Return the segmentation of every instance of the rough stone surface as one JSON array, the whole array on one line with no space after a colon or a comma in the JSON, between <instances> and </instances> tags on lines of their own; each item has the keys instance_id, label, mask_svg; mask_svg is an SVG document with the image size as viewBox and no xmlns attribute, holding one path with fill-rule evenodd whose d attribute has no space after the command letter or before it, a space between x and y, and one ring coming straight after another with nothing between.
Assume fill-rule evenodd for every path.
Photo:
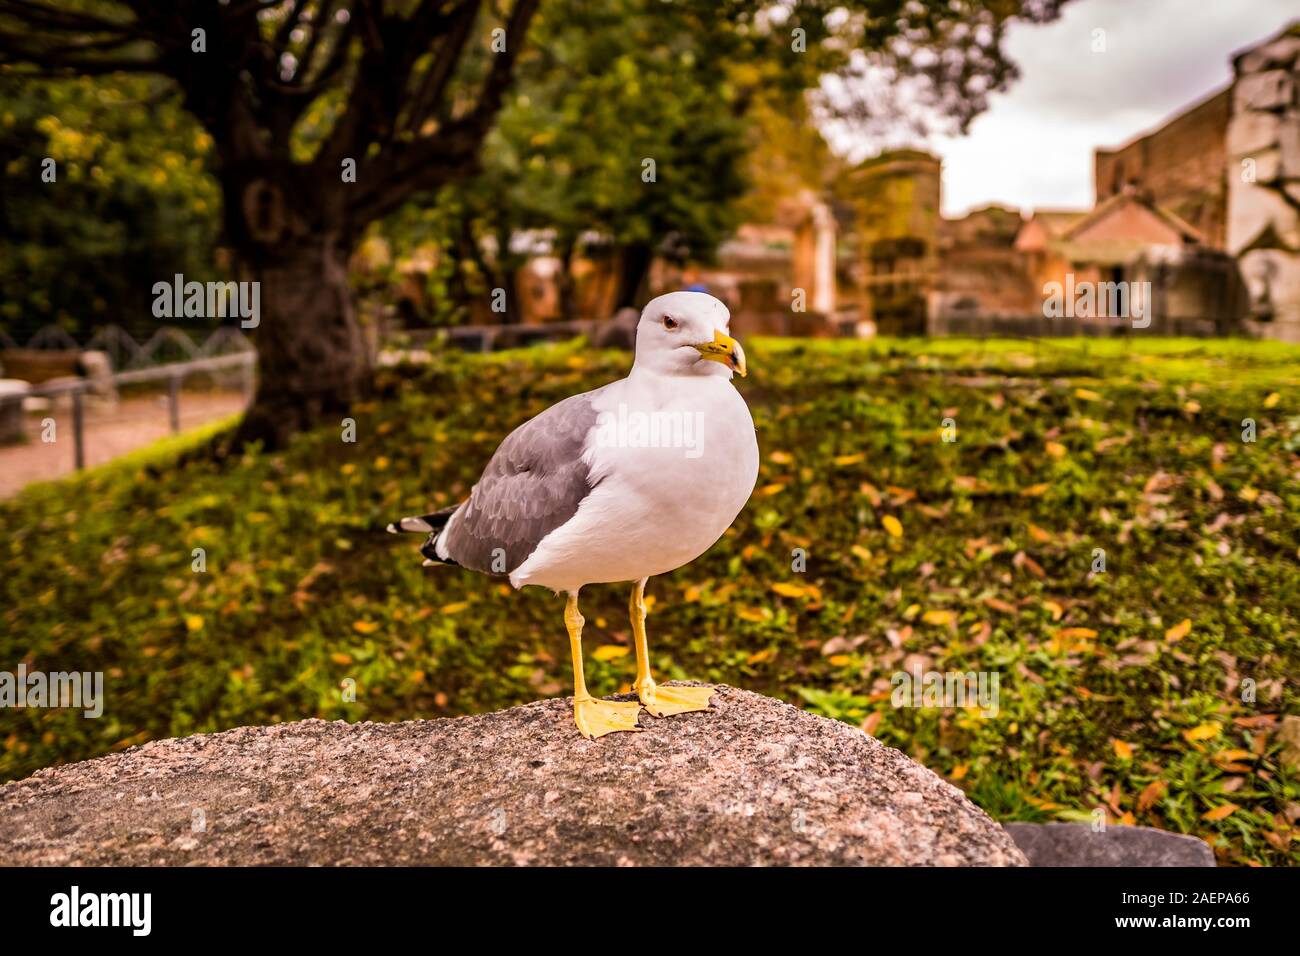
<instances>
[{"instance_id":1,"label":"rough stone surface","mask_svg":"<svg viewBox=\"0 0 1300 956\"><path fill-rule=\"evenodd\" d=\"M1034 867L1098 866L1103 867L1214 867L1215 862L1212 850L1203 840L1192 836L1143 827L1113 825L1096 832L1087 824L1054 823L1050 824L1008 823L1006 829Z\"/></svg>"},{"instance_id":2,"label":"rough stone surface","mask_svg":"<svg viewBox=\"0 0 1300 956\"><path fill-rule=\"evenodd\" d=\"M1025 859L1006 832L946 781L858 730L755 694L724 687L714 699L716 711L656 719L642 712L643 732L586 741L575 732L569 699L547 700L483 716L386 724L309 721L159 741L91 761L52 768L0 788L0 861L10 864L706 864L1025 865Z\"/></svg>"}]
</instances>

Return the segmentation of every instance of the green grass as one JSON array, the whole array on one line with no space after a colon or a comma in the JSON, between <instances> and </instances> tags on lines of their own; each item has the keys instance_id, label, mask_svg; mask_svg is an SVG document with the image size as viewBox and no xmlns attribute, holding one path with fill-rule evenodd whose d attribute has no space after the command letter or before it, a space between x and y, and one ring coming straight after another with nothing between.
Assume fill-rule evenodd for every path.
<instances>
[{"instance_id":1,"label":"green grass","mask_svg":"<svg viewBox=\"0 0 1300 956\"><path fill-rule=\"evenodd\" d=\"M1138 339L1131 341L974 342L970 341L747 342L754 372L740 384L754 411L764 462L757 492L729 534L698 562L651 583L650 651L663 677L727 681L854 723L947 777L999 819L1086 820L1101 806L1109 818L1196 834L1212 842L1223 863L1296 864L1300 780L1281 758L1280 718L1300 711L1300 348L1264 343ZM285 453L168 467L178 448L98 469L71 482L39 485L0 507L0 669L105 670L107 705L99 721L64 710L0 710L0 780L160 737L310 717L387 720L472 713L568 692L570 672L559 599L535 588L522 593L457 569L422 570L414 538L379 533L383 520L461 500L505 432L559 398L623 374L626 355L583 352L577 344L490 356L445 358L430 369L383 373L379 400L358 411L356 444L332 427L303 437ZM584 591L588 681L600 694L625 689L633 673L624 587ZM1000 711L892 707L890 675L911 668L999 674ZM1255 419L1259 440L1242 443L1242 419ZM196 547L207 550L207 574L190 570ZM956 442L940 438L945 417L957 423ZM1096 548L1105 549L1106 572L1091 573ZM792 571L794 549L806 551L806 572ZM355 703L339 692L346 679L356 681Z\"/></svg>"}]
</instances>

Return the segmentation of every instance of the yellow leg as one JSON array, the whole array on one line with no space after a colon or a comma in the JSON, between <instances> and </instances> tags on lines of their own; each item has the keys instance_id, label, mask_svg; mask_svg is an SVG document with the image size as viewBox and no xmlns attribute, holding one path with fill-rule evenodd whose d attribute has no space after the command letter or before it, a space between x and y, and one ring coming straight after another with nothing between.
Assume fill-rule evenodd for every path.
<instances>
[{"instance_id":1,"label":"yellow leg","mask_svg":"<svg viewBox=\"0 0 1300 956\"><path fill-rule=\"evenodd\" d=\"M581 644L582 629L585 621L578 608L577 591L569 594L565 612L565 623L569 634L574 675L575 695L574 715L577 726L581 734L589 739L595 739L611 732L638 730L639 705L635 702L612 702L592 698L585 685Z\"/></svg>"},{"instance_id":2,"label":"yellow leg","mask_svg":"<svg viewBox=\"0 0 1300 956\"><path fill-rule=\"evenodd\" d=\"M689 712L709 710L710 700L716 689L711 687L695 687L657 686L650 673L645 627L646 608L644 601L644 590L647 579L642 579L634 586L630 603L630 612L637 662L637 677L635 687L640 701L653 716L662 717Z\"/></svg>"}]
</instances>

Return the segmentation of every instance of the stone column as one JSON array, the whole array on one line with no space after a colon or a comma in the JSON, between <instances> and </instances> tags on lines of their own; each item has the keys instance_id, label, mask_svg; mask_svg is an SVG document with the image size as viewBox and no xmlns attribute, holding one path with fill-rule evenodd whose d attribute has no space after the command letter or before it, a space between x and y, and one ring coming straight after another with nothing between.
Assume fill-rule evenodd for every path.
<instances>
[{"instance_id":1,"label":"stone column","mask_svg":"<svg viewBox=\"0 0 1300 956\"><path fill-rule=\"evenodd\" d=\"M1300 99L1297 95L1300 61L1300 34L1293 28L1235 57L1232 114L1227 133L1227 251L1237 257L1251 300L1247 327L1256 334L1300 343Z\"/></svg>"}]
</instances>

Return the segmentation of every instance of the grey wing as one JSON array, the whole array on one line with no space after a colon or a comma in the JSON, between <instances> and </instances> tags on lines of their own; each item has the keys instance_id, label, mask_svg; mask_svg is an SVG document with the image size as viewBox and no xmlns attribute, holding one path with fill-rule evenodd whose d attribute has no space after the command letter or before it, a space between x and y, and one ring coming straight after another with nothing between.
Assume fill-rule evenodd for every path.
<instances>
[{"instance_id":1,"label":"grey wing","mask_svg":"<svg viewBox=\"0 0 1300 956\"><path fill-rule=\"evenodd\" d=\"M563 400L515 429L499 446L467 500L452 517L437 543L447 556L463 566L483 572L509 573L523 563L546 535L570 519L591 489L588 467L582 458L589 433L599 417L591 402L598 389Z\"/></svg>"}]
</instances>

